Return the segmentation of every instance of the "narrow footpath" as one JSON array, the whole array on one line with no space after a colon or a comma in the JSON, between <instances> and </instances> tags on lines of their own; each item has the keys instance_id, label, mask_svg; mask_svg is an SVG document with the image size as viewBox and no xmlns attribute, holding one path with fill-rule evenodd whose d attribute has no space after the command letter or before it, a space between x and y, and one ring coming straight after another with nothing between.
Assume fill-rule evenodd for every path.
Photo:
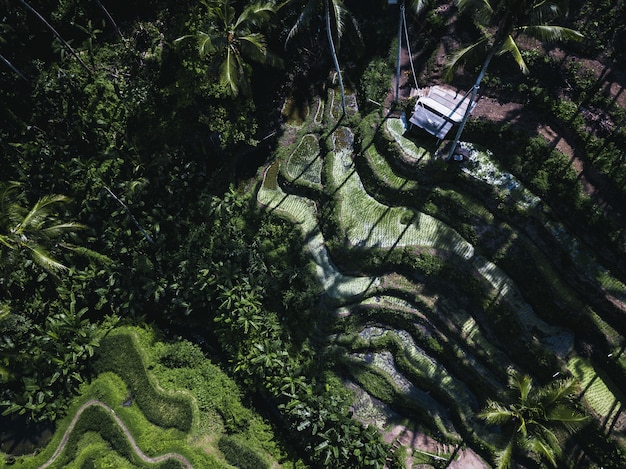
<instances>
[{"instance_id":1,"label":"narrow footpath","mask_svg":"<svg viewBox=\"0 0 626 469\"><path fill-rule=\"evenodd\" d=\"M153 458L144 454L137 444L126 425L117 415L113 409L104 403L98 400L89 400L80 407L67 429L59 445L51 458L38 468L44 469L52 465L63 451L76 424L84 411L91 406L99 406L107 411L123 431L133 450L144 462L151 463L159 463L169 459L174 459L180 462L186 469L193 469L192 464L182 455L175 453L169 453Z\"/></svg>"}]
</instances>

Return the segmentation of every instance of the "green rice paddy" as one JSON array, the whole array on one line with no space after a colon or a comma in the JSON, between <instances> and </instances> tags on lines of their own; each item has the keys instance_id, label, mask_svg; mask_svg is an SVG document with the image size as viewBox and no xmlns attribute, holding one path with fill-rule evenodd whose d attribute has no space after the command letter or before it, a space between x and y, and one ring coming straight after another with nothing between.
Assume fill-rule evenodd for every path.
<instances>
[{"instance_id":1,"label":"green rice paddy","mask_svg":"<svg viewBox=\"0 0 626 469\"><path fill-rule=\"evenodd\" d=\"M363 406L354 413L361 421L375 420L380 431L391 418L390 403L414 411L416 425L435 431L443 441L457 440L460 430L471 430L476 447L490 446L498 437L477 419L476 413L484 403L484 397L474 390L491 389L494 393L505 390L507 369L533 366L516 363L505 344L520 337L496 337L488 316L475 314L475 306L465 304L464 299L453 297L464 290L461 284L448 299L444 289L433 291L410 278L410 271L346 275L333 263L318 224L318 201L283 191L277 183L277 164L268 169L257 198L266 209L290 219L301 227L321 285L335 306L337 320L352 325L334 337L339 348L344 347L349 380ZM525 330L524 337L546 353L551 353L576 376L584 390L583 400L593 413L611 420L618 418L623 398L601 368L594 369L590 362L575 355L574 335L567 325L537 315L526 293L500 265L511 266L491 259L480 246L474 246L444 221L446 213L439 219L418 210L419 204L389 205L367 193L355 162L354 134L352 128L339 125L327 139L332 151L320 157L318 130L304 126L300 131L300 143L281 167L286 179L318 184L338 221L339 235L332 241L346 249L385 251L408 247L403 256L413 252L451 253L466 262L469 270L486 280L483 304L503 301ZM462 169L467 175L493 187L499 200L523 215L537 217L569 251L572 260L619 302L626 296L626 287L597 262L596 258L572 240L564 227L546 217L539 199L510 174L500 168L489 151L463 143L470 152L470 160ZM454 214L465 213L464 218L485 226L502 224L499 213L467 190L467 186L439 185L400 174L389 165L390 155L382 153L386 143L366 139L365 161L378 183L403 194L431 192L433 201L455 206ZM523 246L541 275L570 310L584 309L613 350L621 350L624 338L600 314L580 301L551 261L550 256L528 234L506 225L509 234L498 252L507 256L509 245ZM413 161L418 170L434 160L430 152L408 137L402 119L380 119L385 139L401 148L403 163ZM326 106L320 101L315 110L314 124L325 108L327 123L337 120L338 96L331 88ZM349 343L355 336L368 351L350 349ZM620 352L614 359L626 370L626 357ZM399 326L408 320L414 329ZM441 207L428 211L439 216ZM354 96L350 95L347 102L354 103Z\"/></svg>"}]
</instances>

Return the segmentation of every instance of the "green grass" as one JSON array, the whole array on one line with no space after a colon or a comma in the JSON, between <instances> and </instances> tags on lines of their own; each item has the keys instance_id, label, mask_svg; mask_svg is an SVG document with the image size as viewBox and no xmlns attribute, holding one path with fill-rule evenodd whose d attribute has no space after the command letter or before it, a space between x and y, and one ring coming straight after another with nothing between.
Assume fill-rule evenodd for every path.
<instances>
[{"instance_id":1,"label":"green grass","mask_svg":"<svg viewBox=\"0 0 626 469\"><path fill-rule=\"evenodd\" d=\"M415 161L425 161L432 158L432 156L429 151L424 148L417 146L412 140L405 137L403 133L407 132L401 119L390 118L385 120L385 129L396 142L406 156Z\"/></svg>"},{"instance_id":2,"label":"green grass","mask_svg":"<svg viewBox=\"0 0 626 469\"><path fill-rule=\"evenodd\" d=\"M227 433L238 439L241 448L271 466L279 459L286 468L293 467L274 439L271 427L258 415L243 405L243 397L237 386L224 372L204 358L202 352L194 346L180 347L177 342L169 344L159 341L155 332L149 328L124 328L115 329L108 338L114 339L100 351L101 360L109 366L116 361L120 363L112 368L124 367L146 376L130 379L134 384L153 385L153 389L136 387L131 406L121 405L129 398L131 386L112 371L103 371L92 382L82 385L65 418L61 419L51 442L37 455L16 457L12 467L19 469L37 468L50 458L55 451L70 422L81 405L92 399L97 399L110 406L127 427L142 452L151 457L174 453L185 456L195 468L219 469L231 467L223 461L218 442ZM67 446L51 468L78 467L108 467L133 468L138 467L175 468L182 465L172 459L156 465L144 463L134 452L111 414L99 407L89 407L83 413L72 432ZM174 426L168 428L154 424L144 413L146 402L156 407L161 419L166 421L173 415L186 416L171 408L179 405L183 396L194 416L193 423L188 430L182 431ZM161 357L171 357L173 352L182 350L185 357L195 357L193 366L164 366ZM133 361L145 368L140 371ZM120 337L131 340L116 342ZM143 393L153 396L147 400ZM125 379L130 377L124 371Z\"/></svg>"},{"instance_id":3,"label":"green grass","mask_svg":"<svg viewBox=\"0 0 626 469\"><path fill-rule=\"evenodd\" d=\"M312 184L321 188L321 176L322 164L320 156L320 147L318 137L312 134L308 134L303 136L299 144L289 157L286 166L286 172L289 179L295 182L303 181Z\"/></svg>"},{"instance_id":4,"label":"green grass","mask_svg":"<svg viewBox=\"0 0 626 469\"><path fill-rule=\"evenodd\" d=\"M110 334L102 341L96 364L96 368L100 373L110 371L121 377L135 397L137 404L149 420L156 425L167 428L176 428L184 432L191 430L193 417L192 404L188 395L180 394L168 394L156 388L156 383L146 374L146 367L141 353L133 342L133 336L126 333L114 333ZM124 356L124 360L119 359Z\"/></svg>"},{"instance_id":5,"label":"green grass","mask_svg":"<svg viewBox=\"0 0 626 469\"><path fill-rule=\"evenodd\" d=\"M395 173L388 164L386 159L381 155L373 144L366 149L366 155L370 165L373 169L377 178L390 188L396 190L413 190L418 188L418 183L414 181L411 181Z\"/></svg>"},{"instance_id":6,"label":"green grass","mask_svg":"<svg viewBox=\"0 0 626 469\"><path fill-rule=\"evenodd\" d=\"M364 247L376 247L389 248L399 246L428 246L451 251L467 259L471 258L474 252L473 247L454 230L432 216L403 207L392 207L384 205L366 193L350 156L344 153L331 155L328 159L331 169L331 186L335 191L335 196L339 205L339 218L347 236L352 244Z\"/></svg>"},{"instance_id":7,"label":"green grass","mask_svg":"<svg viewBox=\"0 0 626 469\"><path fill-rule=\"evenodd\" d=\"M317 225L315 204L307 198L283 192L280 188L269 190L262 186L256 199L270 211L293 221L300 226L307 240L307 246L316 265L316 273L323 287L331 298L342 300L348 300L353 297L361 295L377 286L378 278L369 276L357 277L347 276L338 271L330 259L328 252L324 244L324 240Z\"/></svg>"},{"instance_id":8,"label":"green grass","mask_svg":"<svg viewBox=\"0 0 626 469\"><path fill-rule=\"evenodd\" d=\"M608 377L599 375L589 360L579 357L574 357L568 362L568 367L579 382L583 392L582 396L584 400L595 413L605 419L612 419L620 411L621 405L624 401L624 397L621 392L618 398L610 389L617 389Z\"/></svg>"}]
</instances>

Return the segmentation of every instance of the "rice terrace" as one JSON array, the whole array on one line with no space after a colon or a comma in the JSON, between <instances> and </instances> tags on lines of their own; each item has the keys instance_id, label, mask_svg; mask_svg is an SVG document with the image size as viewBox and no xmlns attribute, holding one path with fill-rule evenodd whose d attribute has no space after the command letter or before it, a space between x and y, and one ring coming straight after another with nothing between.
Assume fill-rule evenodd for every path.
<instances>
[{"instance_id":1,"label":"rice terrace","mask_svg":"<svg viewBox=\"0 0 626 469\"><path fill-rule=\"evenodd\" d=\"M316 469L623 469L626 465L626 67L626 1L456 0L202 0L198 2L136 1L20 0L6 3L0 25L0 468Z\"/></svg>"}]
</instances>

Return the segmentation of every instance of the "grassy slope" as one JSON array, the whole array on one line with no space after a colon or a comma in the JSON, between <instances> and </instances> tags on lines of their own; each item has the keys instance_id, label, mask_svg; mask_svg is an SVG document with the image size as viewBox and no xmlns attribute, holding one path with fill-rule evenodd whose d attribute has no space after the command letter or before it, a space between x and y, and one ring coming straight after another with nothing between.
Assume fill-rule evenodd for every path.
<instances>
[{"instance_id":1,"label":"grassy slope","mask_svg":"<svg viewBox=\"0 0 626 469\"><path fill-rule=\"evenodd\" d=\"M79 407L90 399L98 399L111 407L129 429L139 447L146 455L154 457L168 453L181 454L197 468L220 468L233 467L224 460L218 447L219 443L227 434L240 435L241 449L252 453L266 468L285 457L273 439L272 430L260 417L242 404L240 392L235 383L217 367L203 357L199 349L190 344L165 343L158 340L153 330L124 327L112 332L104 343L98 363L101 373L91 382L82 386L66 418L62 419L52 440L40 453L32 456L17 457L12 467L25 469L38 467L50 458L58 446L62 436ZM65 449L51 467L82 467L86 461L97 462L100 467L155 467L182 467L173 460L156 465L144 463L134 455L118 426L109 418L96 416L97 412L85 411L78 422ZM195 366L187 367L181 362L176 366L165 366L163 358L172 356L181 361L187 360ZM104 369L117 368L125 378ZM121 405L131 397L133 403L129 406ZM290 467L290 461L285 461L282 467Z\"/></svg>"},{"instance_id":2,"label":"grassy slope","mask_svg":"<svg viewBox=\"0 0 626 469\"><path fill-rule=\"evenodd\" d=\"M347 369L361 386L402 413L402 408L419 421L429 411L421 390L430 389L431 410L448 405L455 423L443 428L445 420L435 413L422 419L425 426L439 427L440 434L454 434L456 429L466 427L469 445L485 456L496 441L481 425L458 388L429 378L433 365L450 374L448 379L475 385L469 378L475 373L486 378L483 384L496 397L495 391L506 387L506 368L511 367L533 371L525 351L533 350L536 357L555 355L563 370L570 370L583 387L589 385L584 401L600 419L615 418L623 398L608 389L603 379L589 379L589 367L579 360L559 361L566 356L575 357L573 334L557 317L546 318L538 315L525 298L526 291L513 280L512 272L492 261L491 255L506 256L513 245L524 245L552 292L563 295L563 304L576 309L584 308L590 319L613 347L617 348L619 335L598 313L571 296L571 287L553 264L550 253L530 241L515 227L503 225L514 234L498 252L478 246L480 254L451 227L444 222L415 208L410 194L419 192L425 182L405 177L389 167L387 154L376 146L375 139L365 138L369 143L363 154L380 184L401 194L407 194L406 203L390 205L368 194L355 164L350 127L337 127L328 140L331 151L323 157L325 172L323 192L334 204L344 247L359 246L364 254L371 248L430 247L452 251L469 261L467 267L491 286L493 293L471 293L483 297L483 308L504 301L507 310L516 317L514 327L494 329L494 318L466 304L464 285L456 286L450 297L445 297L445 282L432 275L428 283L442 288L437 292L405 280L399 283L393 275L379 277L380 285L363 298L354 297L356 290L342 291L331 286L326 280L347 278L334 264L315 258L322 282L333 297L345 296L344 306L337 310L343 332L334 339L348 352ZM454 206L469 219L477 220L485 226L501 226L500 207L512 208L524 217L537 217L546 227L558 223L538 209L541 200L525 189L519 181L493 163L489 152L474 152L473 163L466 168L469 179L491 186L499 205L467 191L468 185L457 187L453 184L426 186L438 199ZM317 200L282 192L273 173L259 191L259 201L303 226L305 234L314 229L316 246L326 242L317 228ZM404 155L405 160L424 165L434 161L433 156L406 137L399 119L386 119L383 124L387 137ZM606 270L587 253L585 261L586 270L611 292L621 296L622 285L607 276ZM385 329L387 338L363 340L373 326ZM562 226L558 225L557 241L567 249L570 244ZM314 127L303 125L298 134L303 138ZM411 315L423 322L423 326L409 325ZM583 264L577 250L573 258L576 263ZM491 241L479 234L477 242ZM529 343L519 346L520 339ZM303 206L309 207L303 217Z\"/></svg>"}]
</instances>

